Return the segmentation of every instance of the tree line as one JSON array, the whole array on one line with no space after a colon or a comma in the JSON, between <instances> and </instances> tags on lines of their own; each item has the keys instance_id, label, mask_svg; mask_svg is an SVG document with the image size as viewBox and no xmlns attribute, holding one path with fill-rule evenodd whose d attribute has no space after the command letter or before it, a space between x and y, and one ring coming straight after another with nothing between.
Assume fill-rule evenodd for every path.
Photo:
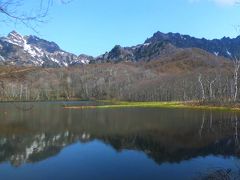
<instances>
[{"instance_id":1,"label":"tree line","mask_svg":"<svg viewBox=\"0 0 240 180\"><path fill-rule=\"evenodd\" d=\"M30 101L53 100L68 100L77 99L86 100L113 99L131 101L194 101L217 102L237 102L239 99L238 87L239 81L238 73L239 69L239 62L235 62L229 69L213 68L198 69L190 72L175 73L168 73L162 74L152 69L129 63L110 64L112 63L83 65L82 67L62 68L33 68L28 71L10 71L6 73L0 73L0 100L5 101Z\"/></svg>"}]
</instances>

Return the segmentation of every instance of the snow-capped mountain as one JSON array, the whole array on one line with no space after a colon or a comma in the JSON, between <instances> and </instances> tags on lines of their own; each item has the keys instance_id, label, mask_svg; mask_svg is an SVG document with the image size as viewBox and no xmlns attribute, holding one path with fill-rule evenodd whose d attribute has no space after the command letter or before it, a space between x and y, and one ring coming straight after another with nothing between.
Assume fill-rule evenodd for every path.
<instances>
[{"instance_id":1,"label":"snow-capped mountain","mask_svg":"<svg viewBox=\"0 0 240 180\"><path fill-rule=\"evenodd\" d=\"M83 55L78 56L74 54L62 50L56 43L47 41L48 40L41 39L35 36L23 36L16 32L17 31L13 31L6 37L0 37L0 64L6 64L28 66L54 67L66 67L74 65L87 64L93 59L91 56Z\"/></svg>"},{"instance_id":2,"label":"snow-capped mountain","mask_svg":"<svg viewBox=\"0 0 240 180\"><path fill-rule=\"evenodd\" d=\"M156 32L152 37L147 39L144 43L130 47L122 47L118 45L108 52L95 58L94 57L82 54L78 56L74 54L62 50L56 43L45 40L35 36L23 36L13 30L7 37L0 37L0 65L34 66L47 67L66 67L92 63L116 62L127 61L137 62L142 61L148 62L149 61L168 58L179 52L189 49L196 48L204 50L206 58L213 55L214 58L220 56L231 59L236 56L240 57L240 36L232 39L231 38L227 38L208 40L204 38L201 39L177 33L168 33ZM190 54L194 53L193 49Z\"/></svg>"}]
</instances>

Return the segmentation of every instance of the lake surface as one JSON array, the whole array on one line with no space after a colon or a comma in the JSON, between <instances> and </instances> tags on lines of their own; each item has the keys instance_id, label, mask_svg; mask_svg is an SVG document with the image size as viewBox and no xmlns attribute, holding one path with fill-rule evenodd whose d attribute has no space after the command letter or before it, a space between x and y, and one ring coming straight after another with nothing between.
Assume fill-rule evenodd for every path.
<instances>
[{"instance_id":1,"label":"lake surface","mask_svg":"<svg viewBox=\"0 0 240 180\"><path fill-rule=\"evenodd\" d=\"M239 120L238 114L227 112L178 109L137 108L121 109L91 109L77 110L63 109L63 105L82 105L91 104L95 102L54 102L48 103L42 102L40 103L0 103L0 179L32 179L36 180L51 179L108 179L112 180L135 179L195 179L203 176L207 173L219 169L228 169L236 175L240 168L240 146L238 138Z\"/></svg>"}]
</instances>

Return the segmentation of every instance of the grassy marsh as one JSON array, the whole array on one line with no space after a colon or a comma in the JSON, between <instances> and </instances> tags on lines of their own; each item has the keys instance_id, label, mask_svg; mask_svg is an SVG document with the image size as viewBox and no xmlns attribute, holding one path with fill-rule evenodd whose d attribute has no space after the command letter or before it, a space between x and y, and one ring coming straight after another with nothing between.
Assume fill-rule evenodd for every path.
<instances>
[{"instance_id":1,"label":"grassy marsh","mask_svg":"<svg viewBox=\"0 0 240 180\"><path fill-rule=\"evenodd\" d=\"M101 109L120 108L172 108L177 109L175 108L188 109L193 109L212 110L231 111L240 111L240 108L236 107L226 106L222 106L204 105L200 105L196 103L192 102L180 102L176 101L172 102L136 102L118 101L99 101L102 102L109 103L106 105L86 106L66 106L63 108L68 109Z\"/></svg>"}]
</instances>

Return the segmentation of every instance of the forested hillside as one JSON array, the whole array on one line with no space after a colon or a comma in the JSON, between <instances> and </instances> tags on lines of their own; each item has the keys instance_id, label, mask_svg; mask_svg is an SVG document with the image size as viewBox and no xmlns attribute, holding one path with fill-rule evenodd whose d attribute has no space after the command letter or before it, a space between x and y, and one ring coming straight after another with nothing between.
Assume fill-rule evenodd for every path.
<instances>
[{"instance_id":1,"label":"forested hillside","mask_svg":"<svg viewBox=\"0 0 240 180\"><path fill-rule=\"evenodd\" d=\"M1 100L22 100L20 101L41 100L82 99L86 100L91 99L112 99L136 101L169 101L182 100L186 101L193 100L209 100L228 101L232 100L235 91L233 71L234 67L232 62L223 58L218 58L203 51L198 49L187 49L172 55L173 56L155 61L137 63L130 62L112 63L93 64L78 66L80 67L58 68L24 67L6 66L1 66L0 71L1 82L0 87L0 94Z\"/></svg>"},{"instance_id":2,"label":"forested hillside","mask_svg":"<svg viewBox=\"0 0 240 180\"><path fill-rule=\"evenodd\" d=\"M235 102L239 99L238 90L238 74L240 62L237 58L238 46L237 47L239 37L234 39L226 38L214 40L199 39L184 35L171 33L165 34L158 32L148 39L142 44L136 46L128 47L115 46L112 50L95 58L87 55L75 55L62 50L56 43L44 40L34 36L23 36L14 31L6 37L0 38L0 58L1 68L0 78L1 82L0 87L0 96L1 100L39 101L42 100L61 100L82 99L86 100L93 99L112 99L134 101L190 101L194 100L226 102Z\"/></svg>"}]
</instances>

